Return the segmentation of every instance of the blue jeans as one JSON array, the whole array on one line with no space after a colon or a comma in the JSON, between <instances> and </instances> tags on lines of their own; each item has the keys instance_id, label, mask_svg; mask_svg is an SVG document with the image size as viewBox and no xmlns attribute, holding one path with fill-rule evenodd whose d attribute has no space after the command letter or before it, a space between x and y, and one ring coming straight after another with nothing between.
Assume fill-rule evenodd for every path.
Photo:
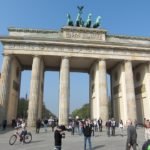
<instances>
[{"instance_id":1,"label":"blue jeans","mask_svg":"<svg viewBox=\"0 0 150 150\"><path fill-rule=\"evenodd\" d=\"M91 137L88 137L84 136L84 150L86 150L86 144L88 140L89 146L89 150L92 150L91 139Z\"/></svg>"}]
</instances>

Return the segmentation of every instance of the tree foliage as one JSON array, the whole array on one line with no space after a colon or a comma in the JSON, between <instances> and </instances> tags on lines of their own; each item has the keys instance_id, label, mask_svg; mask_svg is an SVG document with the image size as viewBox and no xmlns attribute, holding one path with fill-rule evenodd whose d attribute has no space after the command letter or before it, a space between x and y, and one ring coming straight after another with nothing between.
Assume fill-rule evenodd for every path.
<instances>
[{"instance_id":1,"label":"tree foliage","mask_svg":"<svg viewBox=\"0 0 150 150\"><path fill-rule=\"evenodd\" d=\"M89 104L85 104L79 109L77 109L72 112L73 119L74 117L75 119L77 115L79 118L89 118L90 116L90 111Z\"/></svg>"},{"instance_id":2,"label":"tree foliage","mask_svg":"<svg viewBox=\"0 0 150 150\"><path fill-rule=\"evenodd\" d=\"M18 106L17 117L24 118L26 119L27 117L28 104L28 100L27 100L24 98L20 98L18 104Z\"/></svg>"},{"instance_id":3,"label":"tree foliage","mask_svg":"<svg viewBox=\"0 0 150 150\"><path fill-rule=\"evenodd\" d=\"M51 111L47 109L44 103L43 102L42 111L42 116L43 120L45 118L50 118L52 115L53 118L57 118L56 117Z\"/></svg>"},{"instance_id":4,"label":"tree foliage","mask_svg":"<svg viewBox=\"0 0 150 150\"><path fill-rule=\"evenodd\" d=\"M28 100L24 98L20 98L18 103L18 107L17 116L18 117L22 118L27 119L28 109L28 103L29 101ZM42 111L42 118L49 118L51 116L56 117L51 111L47 109L44 103L43 102Z\"/></svg>"}]
</instances>

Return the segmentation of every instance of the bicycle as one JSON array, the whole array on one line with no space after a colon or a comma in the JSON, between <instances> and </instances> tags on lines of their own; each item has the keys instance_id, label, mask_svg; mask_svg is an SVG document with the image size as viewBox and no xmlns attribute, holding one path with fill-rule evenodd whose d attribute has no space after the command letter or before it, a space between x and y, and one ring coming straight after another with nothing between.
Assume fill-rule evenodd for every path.
<instances>
[{"instance_id":1,"label":"bicycle","mask_svg":"<svg viewBox=\"0 0 150 150\"><path fill-rule=\"evenodd\" d=\"M27 132L21 137L20 138L20 133L18 132L18 128L17 130L14 134L10 136L9 140L9 144L12 145L17 141L18 138L20 140L18 141L28 144L32 141L32 136L31 132Z\"/></svg>"}]
</instances>

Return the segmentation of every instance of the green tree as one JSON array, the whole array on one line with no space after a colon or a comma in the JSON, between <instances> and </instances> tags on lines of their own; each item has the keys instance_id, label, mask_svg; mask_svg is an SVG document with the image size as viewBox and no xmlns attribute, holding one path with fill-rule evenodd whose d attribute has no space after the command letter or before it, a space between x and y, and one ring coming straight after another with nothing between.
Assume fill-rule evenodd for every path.
<instances>
[{"instance_id":1,"label":"green tree","mask_svg":"<svg viewBox=\"0 0 150 150\"><path fill-rule=\"evenodd\" d=\"M18 104L18 106L17 117L21 117L22 118L27 119L28 103L30 101L24 98L20 98ZM42 111L42 118L46 118L44 117L49 118L51 116L56 118L56 117L51 111L47 109L44 103L43 102Z\"/></svg>"},{"instance_id":2,"label":"green tree","mask_svg":"<svg viewBox=\"0 0 150 150\"><path fill-rule=\"evenodd\" d=\"M53 118L57 118L56 117L51 111L47 109L44 103L43 102L42 111L42 116L43 120L45 118L50 118L52 115Z\"/></svg>"},{"instance_id":3,"label":"green tree","mask_svg":"<svg viewBox=\"0 0 150 150\"><path fill-rule=\"evenodd\" d=\"M79 118L89 118L90 116L90 111L89 104L84 104L81 108L77 109L72 112L72 116L74 119L77 115Z\"/></svg>"},{"instance_id":4,"label":"green tree","mask_svg":"<svg viewBox=\"0 0 150 150\"><path fill-rule=\"evenodd\" d=\"M18 103L18 107L17 116L23 118L25 118L26 120L27 116L28 104L28 100L24 98L20 98Z\"/></svg>"}]
</instances>

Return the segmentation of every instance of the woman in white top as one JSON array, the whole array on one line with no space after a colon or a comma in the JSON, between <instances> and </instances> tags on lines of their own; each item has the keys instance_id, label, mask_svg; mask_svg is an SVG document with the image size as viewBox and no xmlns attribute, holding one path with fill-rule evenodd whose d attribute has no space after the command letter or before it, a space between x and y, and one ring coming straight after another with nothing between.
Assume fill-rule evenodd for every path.
<instances>
[{"instance_id":1,"label":"woman in white top","mask_svg":"<svg viewBox=\"0 0 150 150\"><path fill-rule=\"evenodd\" d=\"M123 125L123 121L121 120L120 119L119 126L121 134L122 138L123 136L123 130L124 126Z\"/></svg>"}]
</instances>

